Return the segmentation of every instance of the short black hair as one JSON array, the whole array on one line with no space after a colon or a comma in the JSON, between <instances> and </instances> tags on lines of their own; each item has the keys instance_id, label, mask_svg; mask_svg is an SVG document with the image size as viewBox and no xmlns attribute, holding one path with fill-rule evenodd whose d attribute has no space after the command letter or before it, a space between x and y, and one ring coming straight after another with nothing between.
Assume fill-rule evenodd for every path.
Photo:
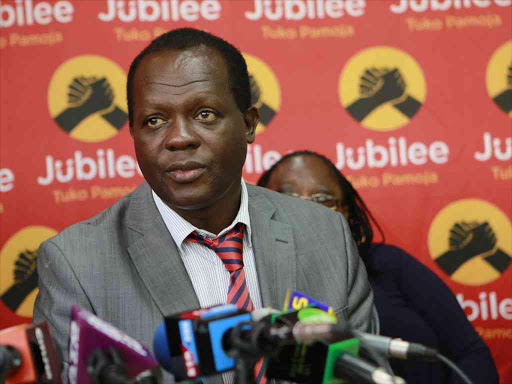
<instances>
[{"instance_id":1,"label":"short black hair","mask_svg":"<svg viewBox=\"0 0 512 384\"><path fill-rule=\"evenodd\" d=\"M152 53L169 50L181 51L198 47L207 47L216 51L221 55L225 62L227 67L229 86L239 109L244 115L251 106L251 96L249 76L246 62L240 51L236 47L219 37L213 35L207 32L192 28L182 28L172 30L161 35L152 41L131 63L127 80L127 98L129 122L131 128L133 125L133 110L134 96L133 83L135 73L142 59Z\"/></svg>"},{"instance_id":2,"label":"short black hair","mask_svg":"<svg viewBox=\"0 0 512 384\"><path fill-rule=\"evenodd\" d=\"M326 164L337 181L343 195L343 200L340 204L348 210L348 221L352 235L358 247L359 252L364 262L365 261L369 248L373 241L373 230L370 221L374 223L380 234L383 242L384 240L384 235L380 227L368 208L358 193L347 178L338 170L333 162L323 155L312 151L303 150L291 152L285 155L261 176L257 183L257 186L266 187L272 174L281 164L294 157L307 156L318 158Z\"/></svg>"}]
</instances>

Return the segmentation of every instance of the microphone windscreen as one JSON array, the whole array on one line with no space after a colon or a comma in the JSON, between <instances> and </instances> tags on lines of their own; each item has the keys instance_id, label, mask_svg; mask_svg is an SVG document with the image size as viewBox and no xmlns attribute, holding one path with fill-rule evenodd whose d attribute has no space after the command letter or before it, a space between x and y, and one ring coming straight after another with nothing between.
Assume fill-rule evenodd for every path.
<instances>
[{"instance_id":1,"label":"microphone windscreen","mask_svg":"<svg viewBox=\"0 0 512 384\"><path fill-rule=\"evenodd\" d=\"M153 346L153 350L155 357L160 364L165 370L170 371L172 370L170 353L165 323L162 322L157 328L155 332Z\"/></svg>"}]
</instances>

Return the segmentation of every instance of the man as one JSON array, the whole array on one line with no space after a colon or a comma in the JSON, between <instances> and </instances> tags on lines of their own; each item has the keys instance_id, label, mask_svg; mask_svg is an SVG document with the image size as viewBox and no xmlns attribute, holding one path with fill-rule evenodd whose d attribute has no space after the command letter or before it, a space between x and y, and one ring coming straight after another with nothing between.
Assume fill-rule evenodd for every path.
<instances>
[{"instance_id":1,"label":"man","mask_svg":"<svg viewBox=\"0 0 512 384\"><path fill-rule=\"evenodd\" d=\"M128 102L130 129L138 161L146 181L135 191L92 219L71 226L43 244L39 251L40 292L35 306L34 321L49 321L58 343L63 349L67 346L70 308L74 304L90 311L150 347L155 329L165 315L232 301L232 275L214 250L202 244L237 229L243 248L243 278L237 281L245 290L242 305L248 308L267 306L281 308L288 288L296 289L334 306L337 315L362 330L369 331L373 300L364 268L343 216L319 205L284 196L278 193L245 184L241 176L248 143L254 142L258 113L250 104L250 85L245 61L238 50L228 43L207 33L192 29L177 29L155 39L132 63L128 77ZM208 381L222 383L219 376Z\"/></svg>"}]
</instances>

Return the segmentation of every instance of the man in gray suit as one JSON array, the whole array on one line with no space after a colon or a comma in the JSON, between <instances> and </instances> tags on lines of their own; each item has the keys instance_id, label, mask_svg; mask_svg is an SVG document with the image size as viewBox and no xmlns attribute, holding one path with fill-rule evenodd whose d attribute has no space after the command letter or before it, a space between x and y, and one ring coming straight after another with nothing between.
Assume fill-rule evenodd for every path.
<instances>
[{"instance_id":1,"label":"man in gray suit","mask_svg":"<svg viewBox=\"0 0 512 384\"><path fill-rule=\"evenodd\" d=\"M71 304L87 309L151 348L155 328L166 315L227 302L230 274L213 250L186 240L194 230L202 237L214 239L243 222L243 261L246 283L254 307L282 307L287 289L295 289L331 305L339 318L364 331L370 331L373 297L364 268L343 215L316 204L245 184L241 176L248 144L254 141L259 112L250 103L250 84L245 61L237 49L223 40L204 32L193 29L177 29L158 37L132 62L128 77L128 100L130 128L138 161L146 180L136 190L92 219L73 225L41 245L39 252L39 294L35 304L34 322L48 321L66 359ZM219 376L207 381L221 384ZM169 374L165 382L173 382ZM224 374L224 381L233 380Z\"/></svg>"}]
</instances>

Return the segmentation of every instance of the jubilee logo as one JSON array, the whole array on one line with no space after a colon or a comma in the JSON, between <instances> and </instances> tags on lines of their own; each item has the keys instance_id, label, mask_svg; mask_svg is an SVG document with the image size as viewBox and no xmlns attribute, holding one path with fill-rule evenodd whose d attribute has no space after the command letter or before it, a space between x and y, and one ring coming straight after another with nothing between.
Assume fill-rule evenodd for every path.
<instances>
[{"instance_id":1,"label":"jubilee logo","mask_svg":"<svg viewBox=\"0 0 512 384\"><path fill-rule=\"evenodd\" d=\"M126 104L126 74L120 66L107 58L91 55L83 55L71 59L63 63L55 72L50 82L48 90L48 105L50 114L58 126L73 138L83 142L100 142L108 139L116 135L128 120Z\"/></svg>"},{"instance_id":2,"label":"jubilee logo","mask_svg":"<svg viewBox=\"0 0 512 384\"><path fill-rule=\"evenodd\" d=\"M364 127L372 130L383 131L395 130L404 126L417 114L426 98L426 84L423 72L418 63L408 54L395 48L383 46L379 46L362 50L350 59L341 72L338 90L341 103L349 114Z\"/></svg>"},{"instance_id":3,"label":"jubilee logo","mask_svg":"<svg viewBox=\"0 0 512 384\"><path fill-rule=\"evenodd\" d=\"M475 286L486 284L496 280L509 268L512 260L512 225L506 214L493 204L482 200L474 199L464 199L449 204L437 214L431 225L428 236L428 245L431 256L442 270L454 281L464 285Z\"/></svg>"},{"instance_id":4,"label":"jubilee logo","mask_svg":"<svg viewBox=\"0 0 512 384\"><path fill-rule=\"evenodd\" d=\"M34 302L38 291L37 252L40 244L47 239L56 235L57 231L47 227L41 226L31 226L23 229L12 236L5 244L0 252L0 298L5 306L18 315L26 317L32 317Z\"/></svg>"},{"instance_id":5,"label":"jubilee logo","mask_svg":"<svg viewBox=\"0 0 512 384\"><path fill-rule=\"evenodd\" d=\"M260 121L256 129L257 134L261 133L270 123L274 119L280 108L281 104L281 91L277 78L268 65L258 58L247 54L243 54L247 64L250 77L251 93L251 103L258 109L260 116Z\"/></svg>"},{"instance_id":6,"label":"jubilee logo","mask_svg":"<svg viewBox=\"0 0 512 384\"><path fill-rule=\"evenodd\" d=\"M492 55L487 67L486 76L486 83L489 96L502 111L506 113L512 118L512 39L498 48Z\"/></svg>"}]
</instances>

